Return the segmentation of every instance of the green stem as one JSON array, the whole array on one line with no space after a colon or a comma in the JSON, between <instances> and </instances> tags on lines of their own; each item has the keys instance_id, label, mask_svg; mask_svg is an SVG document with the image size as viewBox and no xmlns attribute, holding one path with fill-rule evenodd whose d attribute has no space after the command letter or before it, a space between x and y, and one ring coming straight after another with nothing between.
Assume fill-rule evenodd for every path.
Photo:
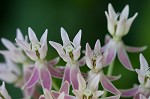
<instances>
[{"instance_id":1,"label":"green stem","mask_svg":"<svg viewBox=\"0 0 150 99\"><path fill-rule=\"evenodd\" d=\"M115 60L109 65L109 66L107 74L107 76L111 76L112 75L114 66ZM109 91L104 90L104 94L103 94L102 98L105 98L107 96L108 92Z\"/></svg>"},{"instance_id":2,"label":"green stem","mask_svg":"<svg viewBox=\"0 0 150 99\"><path fill-rule=\"evenodd\" d=\"M57 91L59 91L59 88L53 79L52 82L52 87Z\"/></svg>"}]
</instances>

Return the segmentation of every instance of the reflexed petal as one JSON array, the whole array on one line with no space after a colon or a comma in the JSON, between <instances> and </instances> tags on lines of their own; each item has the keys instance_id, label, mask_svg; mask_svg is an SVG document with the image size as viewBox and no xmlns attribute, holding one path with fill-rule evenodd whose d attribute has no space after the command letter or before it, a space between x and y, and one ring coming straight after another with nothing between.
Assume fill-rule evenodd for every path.
<instances>
[{"instance_id":1,"label":"reflexed petal","mask_svg":"<svg viewBox=\"0 0 150 99\"><path fill-rule=\"evenodd\" d=\"M16 49L15 45L10 41L4 38L1 39L1 40L4 46L9 50L11 50Z\"/></svg>"},{"instance_id":2,"label":"reflexed petal","mask_svg":"<svg viewBox=\"0 0 150 99\"><path fill-rule=\"evenodd\" d=\"M148 64L145 58L141 53L140 56L140 70L145 71L149 68Z\"/></svg>"},{"instance_id":3,"label":"reflexed petal","mask_svg":"<svg viewBox=\"0 0 150 99\"><path fill-rule=\"evenodd\" d=\"M60 58L61 57L57 57L49 61L49 64L53 66L57 64L59 62Z\"/></svg>"},{"instance_id":4,"label":"reflexed petal","mask_svg":"<svg viewBox=\"0 0 150 99\"><path fill-rule=\"evenodd\" d=\"M120 93L114 85L101 73L101 75L100 80L102 85L104 89L114 94L120 94Z\"/></svg>"},{"instance_id":5,"label":"reflexed petal","mask_svg":"<svg viewBox=\"0 0 150 99\"><path fill-rule=\"evenodd\" d=\"M26 53L30 58L30 59L36 61L34 60L38 60L38 58L35 51L25 51Z\"/></svg>"},{"instance_id":6,"label":"reflexed petal","mask_svg":"<svg viewBox=\"0 0 150 99\"><path fill-rule=\"evenodd\" d=\"M20 29L18 27L16 31L17 32L16 36L17 34L16 38L21 40L24 41L24 38L22 33Z\"/></svg>"},{"instance_id":7,"label":"reflexed petal","mask_svg":"<svg viewBox=\"0 0 150 99\"><path fill-rule=\"evenodd\" d=\"M121 78L121 75L117 75L119 76L106 76L108 80L113 81L115 81Z\"/></svg>"},{"instance_id":8,"label":"reflexed petal","mask_svg":"<svg viewBox=\"0 0 150 99\"><path fill-rule=\"evenodd\" d=\"M133 47L125 45L125 49L129 52L141 52L147 49L147 46L139 47Z\"/></svg>"},{"instance_id":9,"label":"reflexed petal","mask_svg":"<svg viewBox=\"0 0 150 99\"><path fill-rule=\"evenodd\" d=\"M130 97L135 96L135 95L137 92L139 88L140 87L136 87L134 88L129 89L125 90L120 90L121 92L121 96L124 97Z\"/></svg>"},{"instance_id":10,"label":"reflexed petal","mask_svg":"<svg viewBox=\"0 0 150 99\"><path fill-rule=\"evenodd\" d=\"M77 77L79 86L78 90L82 91L86 89L86 84L85 80L79 72L77 75Z\"/></svg>"},{"instance_id":11,"label":"reflexed petal","mask_svg":"<svg viewBox=\"0 0 150 99\"><path fill-rule=\"evenodd\" d=\"M58 70L54 68L50 63L48 66L49 67L47 67L52 76L54 76L54 77L62 79L63 78L63 74Z\"/></svg>"},{"instance_id":12,"label":"reflexed petal","mask_svg":"<svg viewBox=\"0 0 150 99\"><path fill-rule=\"evenodd\" d=\"M64 92L65 94L69 94L70 85L69 85L68 81L65 81L60 89L59 93L60 91L60 93Z\"/></svg>"},{"instance_id":13,"label":"reflexed petal","mask_svg":"<svg viewBox=\"0 0 150 99\"><path fill-rule=\"evenodd\" d=\"M47 43L47 40L48 30L46 29L40 40L40 43L44 44L42 43Z\"/></svg>"},{"instance_id":14,"label":"reflexed petal","mask_svg":"<svg viewBox=\"0 0 150 99\"><path fill-rule=\"evenodd\" d=\"M47 68L45 67L44 67L40 69L40 78L42 86L48 90L52 89L51 88L52 82L51 75Z\"/></svg>"},{"instance_id":15,"label":"reflexed petal","mask_svg":"<svg viewBox=\"0 0 150 99\"><path fill-rule=\"evenodd\" d=\"M36 36L34 31L29 27L28 29L28 33L30 41L32 42L33 41L37 43L38 42L39 42Z\"/></svg>"},{"instance_id":16,"label":"reflexed petal","mask_svg":"<svg viewBox=\"0 0 150 99\"><path fill-rule=\"evenodd\" d=\"M30 78L27 82L23 87L23 89L26 88L30 88L34 86L39 80L40 73L38 68L36 67L35 66L32 74Z\"/></svg>"},{"instance_id":17,"label":"reflexed petal","mask_svg":"<svg viewBox=\"0 0 150 99\"><path fill-rule=\"evenodd\" d=\"M105 44L107 44L110 40L111 39L110 35L106 34L105 37Z\"/></svg>"},{"instance_id":18,"label":"reflexed petal","mask_svg":"<svg viewBox=\"0 0 150 99\"><path fill-rule=\"evenodd\" d=\"M112 96L104 98L105 99L119 99L120 97L120 95L115 95L117 96ZM100 97L100 99L101 99L101 98Z\"/></svg>"},{"instance_id":19,"label":"reflexed petal","mask_svg":"<svg viewBox=\"0 0 150 99\"><path fill-rule=\"evenodd\" d=\"M63 43L63 45L68 45L66 44L70 43L70 41L69 37L67 33L64 29L64 28L61 27L61 36Z\"/></svg>"},{"instance_id":20,"label":"reflexed petal","mask_svg":"<svg viewBox=\"0 0 150 99\"><path fill-rule=\"evenodd\" d=\"M30 46L27 42L17 39L14 40L17 42L18 46L20 46L22 49L27 50L31 50Z\"/></svg>"},{"instance_id":21,"label":"reflexed petal","mask_svg":"<svg viewBox=\"0 0 150 99\"><path fill-rule=\"evenodd\" d=\"M73 44L76 49L79 45L80 47L81 39L81 35L82 31L80 29L79 31L76 35L73 40Z\"/></svg>"},{"instance_id":22,"label":"reflexed petal","mask_svg":"<svg viewBox=\"0 0 150 99\"><path fill-rule=\"evenodd\" d=\"M63 77L63 82L66 81L68 81L70 85L70 83L71 78L70 80L70 74L71 70L69 69L71 69L69 65L71 65L67 63L66 66Z\"/></svg>"},{"instance_id":23,"label":"reflexed petal","mask_svg":"<svg viewBox=\"0 0 150 99\"><path fill-rule=\"evenodd\" d=\"M123 46L121 44L118 49L118 56L119 60L123 65L123 66L129 70L133 71L133 68L131 63L125 50Z\"/></svg>"},{"instance_id":24,"label":"reflexed petal","mask_svg":"<svg viewBox=\"0 0 150 99\"><path fill-rule=\"evenodd\" d=\"M127 34L128 33L133 22L136 17L137 17L138 13L135 13L135 15L127 20L126 25L125 23L125 28L124 33Z\"/></svg>"},{"instance_id":25,"label":"reflexed petal","mask_svg":"<svg viewBox=\"0 0 150 99\"><path fill-rule=\"evenodd\" d=\"M114 59L115 59L116 55L116 49L115 44L113 47L113 43L111 46L110 44L112 43L108 44L110 45L108 49L106 49L108 50L104 52L104 56L105 64L104 66L106 66L110 64L110 62L111 64Z\"/></svg>"},{"instance_id":26,"label":"reflexed petal","mask_svg":"<svg viewBox=\"0 0 150 99\"><path fill-rule=\"evenodd\" d=\"M126 5L121 13L120 18L124 18L127 19L129 14L129 7L130 6Z\"/></svg>"},{"instance_id":27,"label":"reflexed petal","mask_svg":"<svg viewBox=\"0 0 150 99\"><path fill-rule=\"evenodd\" d=\"M71 68L71 75L70 73L71 81L73 89L78 89L79 86L77 78L77 74L80 73L79 67L77 65L76 67L76 63L74 67L73 65Z\"/></svg>"},{"instance_id":28,"label":"reflexed petal","mask_svg":"<svg viewBox=\"0 0 150 99\"><path fill-rule=\"evenodd\" d=\"M79 59L81 52L80 54L81 46L80 47L79 45L77 49L73 51L74 60L78 60L78 57Z\"/></svg>"}]
</instances>

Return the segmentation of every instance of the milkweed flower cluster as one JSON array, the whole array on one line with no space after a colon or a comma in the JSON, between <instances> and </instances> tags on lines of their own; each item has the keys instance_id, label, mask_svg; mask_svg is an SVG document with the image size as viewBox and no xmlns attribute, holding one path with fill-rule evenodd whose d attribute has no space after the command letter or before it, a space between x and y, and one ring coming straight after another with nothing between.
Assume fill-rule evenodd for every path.
<instances>
[{"instance_id":1,"label":"milkweed flower cluster","mask_svg":"<svg viewBox=\"0 0 150 99\"><path fill-rule=\"evenodd\" d=\"M116 13L112 5L110 3L108 6L108 11L104 11L107 19L107 28L110 35L106 35L105 40L105 45L101 46L99 38L96 42L93 51L89 43L86 43L86 48L84 49L81 45L82 30L77 33L73 40L74 41L70 40L69 36L65 29L63 28L60 29L63 44L58 43L53 41L49 41L49 43L57 52L59 56L51 60L47 60L46 58L48 50L47 35L48 37L48 30L46 29L43 34L39 41L34 31L29 27L28 30L28 36L23 36L23 35L20 29L17 29L17 35L14 43L4 38L0 39L7 50L0 50L0 54L4 55L5 62L0 64L0 80L4 81L0 89L0 99L11 99L5 87L5 82L10 84L14 84L18 88L22 89L23 99L78 99L119 99L122 97L132 97L135 99L149 99L150 93L150 68L146 60L142 54L140 54L140 69L134 69L128 56L126 52L141 52L145 50L147 46L139 47L134 47L128 46L123 42L122 37L128 34L131 26L138 14L137 13L132 17L128 19L129 11L129 7L127 4L121 13ZM130 89L119 89L111 82L120 79L121 75L115 76L112 75L113 68L114 62L116 55L123 66L127 69L131 71L135 71L138 75L137 77L140 84ZM58 61L59 63L60 58L65 62L66 62L65 66L57 66ZM61 79L62 81L60 88L53 78ZM84 67L82 66L87 66L90 70L86 72L81 71L80 67ZM104 72L104 68L108 67L108 72L106 75ZM81 59L82 48L84 54ZM111 96L106 94L111 92ZM39 89L39 85L43 93Z\"/></svg>"}]
</instances>

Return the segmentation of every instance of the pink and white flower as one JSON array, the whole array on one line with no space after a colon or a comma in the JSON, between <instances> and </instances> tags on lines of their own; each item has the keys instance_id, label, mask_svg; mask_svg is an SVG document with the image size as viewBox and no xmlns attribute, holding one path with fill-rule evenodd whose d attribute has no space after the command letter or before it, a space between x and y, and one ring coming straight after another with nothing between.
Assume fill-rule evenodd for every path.
<instances>
[{"instance_id":1,"label":"pink and white flower","mask_svg":"<svg viewBox=\"0 0 150 99\"><path fill-rule=\"evenodd\" d=\"M112 61L114 60L116 55L118 55L119 60L123 65L126 68L133 71L134 70L131 63L129 58L126 52L126 51L131 52L140 52L146 49L147 48L146 46L142 47L133 47L125 45L123 41L122 42L122 37L126 35L128 33L132 23L138 14L136 12L134 16L128 19L129 11L129 7L127 4L125 7L121 13L122 14L117 14L111 4L109 4L108 7L108 13L106 10L105 12L107 19L107 27L109 32L113 38L112 38L108 36L106 36L106 45L105 45L103 50L112 50L109 52L109 56L114 58L112 60ZM119 21L118 19L119 16Z\"/></svg>"},{"instance_id":2,"label":"pink and white flower","mask_svg":"<svg viewBox=\"0 0 150 99\"><path fill-rule=\"evenodd\" d=\"M79 63L78 60L80 56L80 52L81 48L80 44L81 40L81 30L79 31L73 40L73 42L71 42L67 33L62 27L61 30L61 36L63 43L63 45L60 44L52 41L49 41L50 45L55 48L61 58L66 62L67 62L65 69L63 78L63 82L67 80L68 82L72 84L74 89L77 89L78 87L77 77L77 73L80 73L79 67Z\"/></svg>"}]
</instances>

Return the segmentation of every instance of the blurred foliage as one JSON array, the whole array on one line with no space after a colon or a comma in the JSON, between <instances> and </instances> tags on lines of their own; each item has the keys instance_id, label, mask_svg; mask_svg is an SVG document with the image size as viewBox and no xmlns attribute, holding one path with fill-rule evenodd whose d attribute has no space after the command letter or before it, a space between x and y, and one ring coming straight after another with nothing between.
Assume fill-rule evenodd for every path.
<instances>
[{"instance_id":1,"label":"blurred foliage","mask_svg":"<svg viewBox=\"0 0 150 99\"><path fill-rule=\"evenodd\" d=\"M83 32L82 37L82 48L84 51L86 42L88 42L93 47L97 39L100 39L103 46L104 35L108 33L107 28L107 23L104 11L107 11L108 3L112 3L116 11L121 12L125 5L129 3L130 9L130 13L129 17L133 16L135 12L138 12L138 16L133 23L128 35L123 38L126 44L131 45L137 46L146 45L150 46L150 38L149 40L150 34L150 18L149 20L150 14L150 2L147 0L105 0L106 1L98 0L1 0L0 7L0 14L1 12L0 19L0 37L4 37L9 39L13 42L16 35L16 28L20 28L25 36L27 33L27 27L31 27L40 38L45 29L49 29L48 40L54 41L61 42L60 31L60 27L64 27L72 40L80 28ZM138 85L137 77L137 73L133 72L127 70L116 60L114 71L114 75L122 74L122 78L114 83L118 88L129 88L133 86L136 81ZM134 68L139 68L139 54L129 54L132 63ZM11 85L8 85L8 89L13 99L17 99L21 93ZM48 59L52 59L58 55L53 48L49 46ZM149 48L143 53L149 62L150 52ZM0 41L1 46L0 47L1 49L5 49ZM3 61L1 54L0 56L1 61ZM65 66L65 62L60 62L63 63Z\"/></svg>"}]
</instances>

